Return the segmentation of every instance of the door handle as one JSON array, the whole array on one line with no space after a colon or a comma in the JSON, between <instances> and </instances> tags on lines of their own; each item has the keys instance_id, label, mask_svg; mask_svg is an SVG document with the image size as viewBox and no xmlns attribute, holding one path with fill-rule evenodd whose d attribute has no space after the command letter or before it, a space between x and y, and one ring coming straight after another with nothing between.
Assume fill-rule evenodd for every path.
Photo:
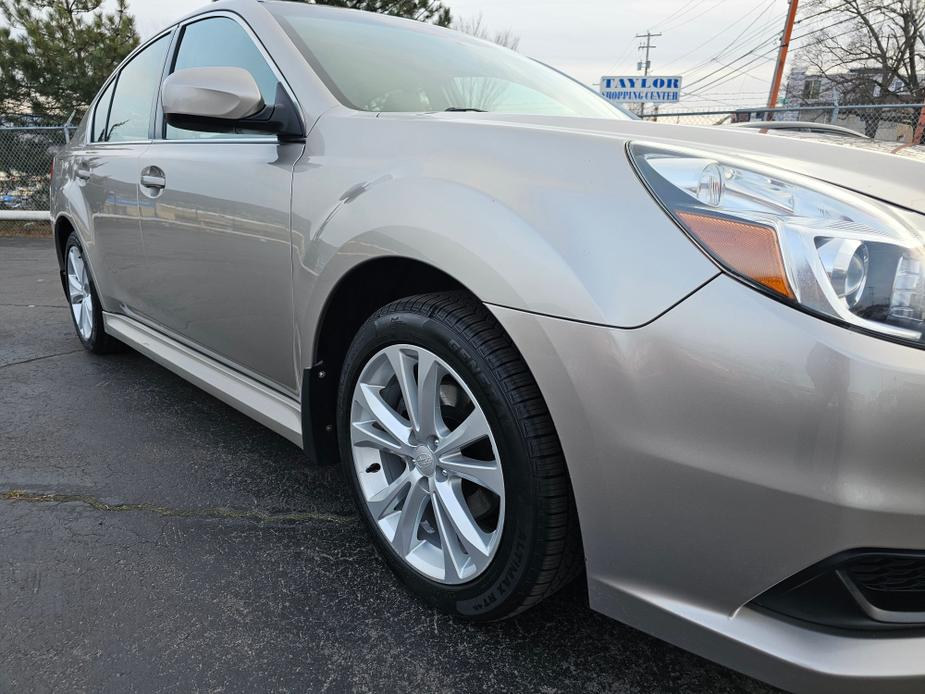
<instances>
[{"instance_id":1,"label":"door handle","mask_svg":"<svg viewBox=\"0 0 925 694\"><path fill-rule=\"evenodd\" d=\"M158 189L164 189L166 186L166 180L164 177L152 175L142 175L141 182L144 187Z\"/></svg>"},{"instance_id":2,"label":"door handle","mask_svg":"<svg viewBox=\"0 0 925 694\"><path fill-rule=\"evenodd\" d=\"M89 163L85 159L77 162L75 173L75 176L82 181L89 181L92 176L92 172Z\"/></svg>"},{"instance_id":3,"label":"door handle","mask_svg":"<svg viewBox=\"0 0 925 694\"><path fill-rule=\"evenodd\" d=\"M141 185L146 188L157 190L163 190L167 185L165 173L157 167L152 166L143 170L141 176Z\"/></svg>"}]
</instances>

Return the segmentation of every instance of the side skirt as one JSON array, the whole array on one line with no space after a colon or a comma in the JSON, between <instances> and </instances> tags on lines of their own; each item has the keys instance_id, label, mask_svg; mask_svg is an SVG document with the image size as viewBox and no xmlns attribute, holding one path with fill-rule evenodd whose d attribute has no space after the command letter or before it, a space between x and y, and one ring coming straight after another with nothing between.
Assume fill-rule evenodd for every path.
<instances>
[{"instance_id":1,"label":"side skirt","mask_svg":"<svg viewBox=\"0 0 925 694\"><path fill-rule=\"evenodd\" d=\"M300 406L297 401L280 394L244 375L132 319L117 314L103 313L106 332L219 399L235 408L301 447L303 443Z\"/></svg>"}]
</instances>

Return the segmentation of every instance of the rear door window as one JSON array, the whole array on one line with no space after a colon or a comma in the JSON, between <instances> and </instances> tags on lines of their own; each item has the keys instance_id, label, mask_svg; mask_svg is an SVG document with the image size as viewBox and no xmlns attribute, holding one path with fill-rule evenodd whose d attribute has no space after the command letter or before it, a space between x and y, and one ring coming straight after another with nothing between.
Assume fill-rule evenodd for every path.
<instances>
[{"instance_id":1,"label":"rear door window","mask_svg":"<svg viewBox=\"0 0 925 694\"><path fill-rule=\"evenodd\" d=\"M133 58L121 71L116 85L106 129L103 133L102 141L117 142L148 140L155 101L158 93L169 44L169 35L165 35L147 47Z\"/></svg>"},{"instance_id":2,"label":"rear door window","mask_svg":"<svg viewBox=\"0 0 925 694\"><path fill-rule=\"evenodd\" d=\"M94 114L92 134L91 142L98 142L104 139L107 128L108 117L116 81L114 78L107 87L98 101Z\"/></svg>"}]
</instances>

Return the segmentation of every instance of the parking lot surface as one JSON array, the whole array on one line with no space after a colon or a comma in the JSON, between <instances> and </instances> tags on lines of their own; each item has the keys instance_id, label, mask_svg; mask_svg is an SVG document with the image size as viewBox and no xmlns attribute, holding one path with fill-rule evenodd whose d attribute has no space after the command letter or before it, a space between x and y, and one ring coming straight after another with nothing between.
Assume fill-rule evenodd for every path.
<instances>
[{"instance_id":1,"label":"parking lot surface","mask_svg":"<svg viewBox=\"0 0 925 694\"><path fill-rule=\"evenodd\" d=\"M369 545L337 468L309 466L298 448L135 352L100 358L85 352L74 335L49 239L0 239L0 691L208 691L231 692L281 691L512 692L765 692L766 686L589 611L582 581L528 613L504 623L486 626L464 625L423 605L399 585Z\"/></svg>"}]
</instances>

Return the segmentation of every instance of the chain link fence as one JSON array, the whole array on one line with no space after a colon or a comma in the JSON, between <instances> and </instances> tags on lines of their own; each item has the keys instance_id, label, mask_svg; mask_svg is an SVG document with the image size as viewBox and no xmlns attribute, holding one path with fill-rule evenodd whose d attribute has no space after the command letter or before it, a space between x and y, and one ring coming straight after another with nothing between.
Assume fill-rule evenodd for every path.
<instances>
[{"instance_id":1,"label":"chain link fence","mask_svg":"<svg viewBox=\"0 0 925 694\"><path fill-rule=\"evenodd\" d=\"M718 126L760 121L795 122L840 126L873 139L904 144L924 144L925 114L923 104L854 105L824 104L819 105L770 109L761 107L720 110L689 111L667 110L646 114L645 119L662 123Z\"/></svg>"},{"instance_id":2,"label":"chain link fence","mask_svg":"<svg viewBox=\"0 0 925 694\"><path fill-rule=\"evenodd\" d=\"M0 234L7 233L33 235L47 235L51 229L48 217L49 185L51 181L51 163L56 151L68 143L76 128L71 121L64 123L51 123L37 116L19 114L11 116L0 116Z\"/></svg>"},{"instance_id":3,"label":"chain link fence","mask_svg":"<svg viewBox=\"0 0 925 694\"><path fill-rule=\"evenodd\" d=\"M42 229L47 227L49 202L50 169L55 152L68 142L75 129L71 122L60 124L50 124L38 117L25 115L0 117L0 231L13 229L17 230Z\"/></svg>"}]
</instances>

